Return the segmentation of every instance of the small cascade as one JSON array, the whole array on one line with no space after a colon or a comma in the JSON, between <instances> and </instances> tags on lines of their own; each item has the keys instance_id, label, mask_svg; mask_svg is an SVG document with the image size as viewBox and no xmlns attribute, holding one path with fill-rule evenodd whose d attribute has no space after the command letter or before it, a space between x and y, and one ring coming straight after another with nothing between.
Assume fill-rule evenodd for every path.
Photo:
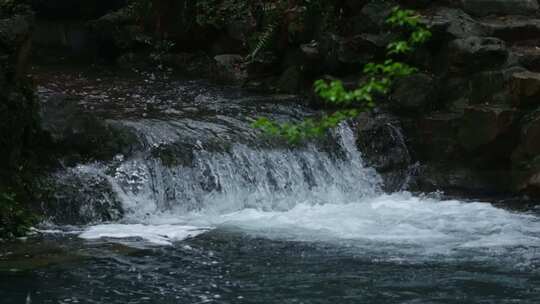
<instances>
[{"instance_id":1,"label":"small cascade","mask_svg":"<svg viewBox=\"0 0 540 304\"><path fill-rule=\"evenodd\" d=\"M116 168L110 180L121 197L128 215L139 217L147 213L168 212L183 214L196 211L201 212L226 213L251 208L267 211L284 211L292 208L299 203L322 204L332 201L336 203L347 202L354 198L363 197L380 193L380 179L374 170L363 166L360 154L354 146L355 141L352 130L348 126L342 125L333 137L338 148L344 152L340 155L323 151L314 144L295 149L250 147L244 144L234 144L226 151L207 151L203 144L193 153L192 163L188 165L166 166L161 160L152 158L147 160L135 159L126 161Z\"/></svg>"},{"instance_id":2,"label":"small cascade","mask_svg":"<svg viewBox=\"0 0 540 304\"><path fill-rule=\"evenodd\" d=\"M227 88L215 89L203 83L163 83L160 92L140 90L137 100L152 103L151 110L132 109L132 103L121 105L91 99L84 101L95 106L118 132L110 132L112 141L117 134L127 134L128 140L120 140L121 144L133 142L133 146L126 149L121 145L121 154L108 161L83 163L56 173L50 181L53 196L46 207L52 223L84 226L80 238L134 239L165 246L212 230L239 231L273 239L291 239L305 241L343 242L378 256L390 253L423 256L458 254L466 256L474 249L513 248L527 247L525 254L540 247L540 220L534 215L513 213L485 203L441 200L438 196L415 196L404 191L413 167L407 146L398 124L391 117L375 116L350 124L343 124L323 138L294 146L266 137L250 126L255 117L264 116L280 121L297 121L312 113L288 96L255 96ZM129 87L125 88L127 97L133 97Z\"/></svg>"},{"instance_id":3,"label":"small cascade","mask_svg":"<svg viewBox=\"0 0 540 304\"><path fill-rule=\"evenodd\" d=\"M122 212L126 221L137 222L160 213L183 215L195 212L199 213L222 214L248 209L255 209L263 211L287 211L299 204L321 205L328 203L346 203L359 198L381 194L381 179L375 170L364 166L361 155L355 146L356 139L350 126L343 124L330 136L329 143L335 150L316 143L310 143L300 147L270 147L258 144L233 144L221 150L210 149L200 142L191 147L191 152L186 146L181 150L172 149L179 155L169 155L165 160L163 155L156 155L155 149L164 150L162 145L147 153L126 159L119 157L111 163L80 166L69 171L78 170L82 176L91 172L100 177L105 178L122 204ZM144 138L156 138L151 134L140 134ZM188 158L185 153L192 153Z\"/></svg>"}]
</instances>

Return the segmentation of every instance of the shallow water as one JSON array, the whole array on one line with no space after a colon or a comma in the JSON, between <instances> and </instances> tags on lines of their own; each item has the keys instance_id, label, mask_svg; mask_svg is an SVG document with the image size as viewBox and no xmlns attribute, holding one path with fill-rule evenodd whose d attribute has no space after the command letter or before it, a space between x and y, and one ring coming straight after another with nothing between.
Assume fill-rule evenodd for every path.
<instances>
[{"instance_id":1,"label":"shallow water","mask_svg":"<svg viewBox=\"0 0 540 304\"><path fill-rule=\"evenodd\" d=\"M104 181L121 203L123 218L112 222L94 222L71 226L49 224L22 249L2 249L0 259L0 303L540 303L540 216L532 212L515 212L498 208L486 202L469 202L443 199L438 194L417 195L406 192L387 194L381 190L382 180L374 170L365 166L355 144L354 126L343 125L322 142L307 144L292 148L262 140L248 125L256 113L272 113L272 97L259 98L229 89L206 89L191 83L182 90L196 93L171 104L183 106L163 109L137 118L137 111L127 113L116 103L111 120L135 129L145 148L130 157L119 156L110 162L87 163L58 172L56 176L93 176ZM217 101L206 104L215 111L196 114L182 113L194 100ZM282 106L277 116L295 118L304 116L302 108ZM170 100L176 95L169 92L180 83L167 82L159 87ZM80 208L92 216L95 206L86 204L83 196ZM156 154L156 150L172 152L167 162ZM99 190L85 189L91 196L100 195ZM94 106L111 110L107 102ZM43 251L42 242L52 249ZM159 111L166 111L168 115L161 117ZM26 248L38 248L28 254Z\"/></svg>"}]
</instances>

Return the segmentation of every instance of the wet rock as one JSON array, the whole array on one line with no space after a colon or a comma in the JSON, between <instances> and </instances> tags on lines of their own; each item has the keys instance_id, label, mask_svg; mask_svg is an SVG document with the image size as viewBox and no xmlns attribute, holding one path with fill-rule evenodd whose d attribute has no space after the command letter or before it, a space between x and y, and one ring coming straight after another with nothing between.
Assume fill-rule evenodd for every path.
<instances>
[{"instance_id":1,"label":"wet rock","mask_svg":"<svg viewBox=\"0 0 540 304\"><path fill-rule=\"evenodd\" d=\"M107 14L95 20L88 22L88 26L98 46L98 56L110 62L114 62L121 54L140 48L148 47L152 40L150 36L145 34L143 30L135 21L135 15L130 7L126 7Z\"/></svg>"},{"instance_id":2,"label":"wet rock","mask_svg":"<svg viewBox=\"0 0 540 304\"><path fill-rule=\"evenodd\" d=\"M454 112L446 112L440 111L427 114L420 118L404 124L405 135L410 141L418 160L423 161L433 161L453 158L453 155L456 155L460 149L459 144L456 139L460 127L463 114Z\"/></svg>"},{"instance_id":3,"label":"wet rock","mask_svg":"<svg viewBox=\"0 0 540 304\"><path fill-rule=\"evenodd\" d=\"M540 194L540 157L536 156L528 159L517 162L514 165L512 172L514 190L526 193L531 195L534 197L538 197Z\"/></svg>"},{"instance_id":4,"label":"wet rock","mask_svg":"<svg viewBox=\"0 0 540 304\"><path fill-rule=\"evenodd\" d=\"M523 123L521 129L521 144L518 151L519 155L514 155L516 161L518 162L522 159L529 159L536 156L540 155L540 114L537 112L529 115L523 119Z\"/></svg>"},{"instance_id":5,"label":"wet rock","mask_svg":"<svg viewBox=\"0 0 540 304\"><path fill-rule=\"evenodd\" d=\"M283 92L290 93L295 93L299 91L302 86L303 82L303 75L299 66L292 66L285 70L278 80L276 85L279 90Z\"/></svg>"},{"instance_id":6,"label":"wet rock","mask_svg":"<svg viewBox=\"0 0 540 304\"><path fill-rule=\"evenodd\" d=\"M476 20L461 10L453 8L442 7L438 7L428 19L424 22L430 27L433 34L433 39L438 39L442 40L460 38L465 38L473 36L483 36L487 33L487 28L477 20Z\"/></svg>"},{"instance_id":7,"label":"wet rock","mask_svg":"<svg viewBox=\"0 0 540 304\"><path fill-rule=\"evenodd\" d=\"M239 84L243 83L247 80L248 76L245 60L243 56L236 54L224 54L213 57L216 63L217 68L215 76L218 80Z\"/></svg>"},{"instance_id":8,"label":"wet rock","mask_svg":"<svg viewBox=\"0 0 540 304\"><path fill-rule=\"evenodd\" d=\"M356 120L357 126L357 145L362 153L367 166L372 167L383 177L385 191L395 191L402 190L406 185L411 164L411 158L399 120L392 116L382 113L369 113L365 112Z\"/></svg>"},{"instance_id":9,"label":"wet rock","mask_svg":"<svg viewBox=\"0 0 540 304\"><path fill-rule=\"evenodd\" d=\"M391 11L391 9L397 5L397 3L393 1L377 1L372 0L370 1L355 1L356 3L350 5L353 10L361 7L359 14L351 18L352 28L352 33L356 34L365 33L378 33Z\"/></svg>"},{"instance_id":10,"label":"wet rock","mask_svg":"<svg viewBox=\"0 0 540 304\"><path fill-rule=\"evenodd\" d=\"M516 46L512 48L512 52L517 58L518 64L519 64L529 70L535 72L540 72L540 49L536 46Z\"/></svg>"},{"instance_id":11,"label":"wet rock","mask_svg":"<svg viewBox=\"0 0 540 304\"><path fill-rule=\"evenodd\" d=\"M517 66L506 69L486 71L475 74L469 77L469 78L466 90L457 93L463 96L468 95L471 104L496 104L509 106L513 105L513 98L508 86L513 74L525 71L523 68Z\"/></svg>"},{"instance_id":12,"label":"wet rock","mask_svg":"<svg viewBox=\"0 0 540 304\"><path fill-rule=\"evenodd\" d=\"M386 37L381 35L365 34L356 35L351 37L342 37L334 34L330 34L324 36L319 45L320 47L320 52L325 55L323 62L325 69L336 72L340 72L347 71L352 72L353 70L357 71L364 64L374 59L381 50L384 50L384 46L386 45Z\"/></svg>"},{"instance_id":13,"label":"wet rock","mask_svg":"<svg viewBox=\"0 0 540 304\"><path fill-rule=\"evenodd\" d=\"M196 77L212 78L216 69L216 61L205 53L176 53L172 54L167 54L162 57L162 62L166 65L172 67L177 70L184 74L189 76Z\"/></svg>"},{"instance_id":14,"label":"wet rock","mask_svg":"<svg viewBox=\"0 0 540 304\"><path fill-rule=\"evenodd\" d=\"M477 71L483 69L495 68L500 66L505 63L508 57L508 51L504 42L500 39L488 37L467 37L469 38L457 39L450 42L448 48L448 62L451 71L455 72L464 71Z\"/></svg>"},{"instance_id":15,"label":"wet rock","mask_svg":"<svg viewBox=\"0 0 540 304\"><path fill-rule=\"evenodd\" d=\"M194 150L197 149L197 145L182 142L166 145L161 145L157 147L152 150L152 156L160 159L163 164L168 167L172 167L183 166L187 167L192 166L194 157Z\"/></svg>"},{"instance_id":16,"label":"wet rock","mask_svg":"<svg viewBox=\"0 0 540 304\"><path fill-rule=\"evenodd\" d=\"M492 14L503 15L532 15L537 13L539 9L539 5L537 0L462 0L462 4L465 11L476 16L484 16Z\"/></svg>"},{"instance_id":17,"label":"wet rock","mask_svg":"<svg viewBox=\"0 0 540 304\"><path fill-rule=\"evenodd\" d=\"M468 164L456 162L438 162L423 163L418 170L417 176L415 180L415 186L413 190L419 189L430 192L443 190L448 194L463 196L478 195L495 195L504 193L511 190L510 187L511 179L505 170L487 169L480 169L472 167Z\"/></svg>"},{"instance_id":18,"label":"wet rock","mask_svg":"<svg viewBox=\"0 0 540 304\"><path fill-rule=\"evenodd\" d=\"M518 72L513 74L510 80L509 86L511 91L515 98L515 102L519 105L524 106L532 105L536 105L540 103L540 73L526 71L524 72Z\"/></svg>"},{"instance_id":19,"label":"wet rock","mask_svg":"<svg viewBox=\"0 0 540 304\"><path fill-rule=\"evenodd\" d=\"M528 40L534 40L538 38L540 34L540 19L522 16L505 16L507 17L493 18L486 18L481 20L481 24L486 27L489 36L497 37L509 42L516 42Z\"/></svg>"},{"instance_id":20,"label":"wet rock","mask_svg":"<svg viewBox=\"0 0 540 304\"><path fill-rule=\"evenodd\" d=\"M321 51L320 51L318 43L314 41L314 42L307 44L301 44L300 48L303 54L308 58L314 60L321 59Z\"/></svg>"},{"instance_id":21,"label":"wet rock","mask_svg":"<svg viewBox=\"0 0 540 304\"><path fill-rule=\"evenodd\" d=\"M434 78L432 76L422 73L418 73L399 80L395 84L391 97L391 101L390 106L397 111L422 112L430 103L433 104L435 103L437 88Z\"/></svg>"},{"instance_id":22,"label":"wet rock","mask_svg":"<svg viewBox=\"0 0 540 304\"><path fill-rule=\"evenodd\" d=\"M98 160L110 159L118 154L129 155L140 147L141 143L139 141L135 131L128 127L103 121L94 116L90 113L85 112L77 106L77 100L68 96L60 95L53 95L42 104L41 117L43 129L50 133L54 142L59 150L61 150L64 158L70 163L74 163L84 160Z\"/></svg>"},{"instance_id":23,"label":"wet rock","mask_svg":"<svg viewBox=\"0 0 540 304\"><path fill-rule=\"evenodd\" d=\"M0 19L0 46L2 47L1 54L4 68L4 72L10 72L14 74L5 76L12 77L18 80L26 73L26 69L29 56L30 55L31 33L33 29L33 16L29 13L24 14L16 14L8 18Z\"/></svg>"},{"instance_id":24,"label":"wet rock","mask_svg":"<svg viewBox=\"0 0 540 304\"><path fill-rule=\"evenodd\" d=\"M466 150L471 151L488 144L494 141L498 136L507 132L511 126L514 120L515 112L511 109L495 107L496 106L471 106L466 109L464 115L462 123L459 132L459 140L462 147Z\"/></svg>"},{"instance_id":25,"label":"wet rock","mask_svg":"<svg viewBox=\"0 0 540 304\"><path fill-rule=\"evenodd\" d=\"M123 215L122 205L112 187L104 175L96 174L92 170L98 170L90 167L77 167L53 174L49 177L41 181L39 189L42 199L42 211L46 219L57 224L66 225L80 225L119 220Z\"/></svg>"}]
</instances>

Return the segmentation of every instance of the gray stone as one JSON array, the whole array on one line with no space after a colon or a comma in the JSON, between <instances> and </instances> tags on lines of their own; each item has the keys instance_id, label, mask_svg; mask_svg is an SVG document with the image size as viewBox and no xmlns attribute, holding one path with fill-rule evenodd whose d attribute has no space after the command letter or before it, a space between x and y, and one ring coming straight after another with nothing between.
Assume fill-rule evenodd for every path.
<instances>
[{"instance_id":1,"label":"gray stone","mask_svg":"<svg viewBox=\"0 0 540 304\"><path fill-rule=\"evenodd\" d=\"M465 111L459 134L459 140L461 145L465 150L472 151L482 146L492 143L500 135L508 131L514 119L514 111L511 109L494 106L478 105L480 106L470 106Z\"/></svg>"},{"instance_id":2,"label":"gray stone","mask_svg":"<svg viewBox=\"0 0 540 304\"><path fill-rule=\"evenodd\" d=\"M444 7L440 7L435 10L432 16L423 21L432 29L434 39L446 38L448 36L452 38L465 38L473 36L484 36L487 31L486 26L481 23L462 11L458 9Z\"/></svg>"},{"instance_id":3,"label":"gray stone","mask_svg":"<svg viewBox=\"0 0 540 304\"><path fill-rule=\"evenodd\" d=\"M523 72L518 72L513 74L509 82L510 91L514 97L514 100L517 105L525 106L533 104L540 104L540 73L536 73L528 71Z\"/></svg>"},{"instance_id":4,"label":"gray stone","mask_svg":"<svg viewBox=\"0 0 540 304\"><path fill-rule=\"evenodd\" d=\"M500 39L489 37L468 37L470 38L456 39L450 42L448 48L448 58L447 58L450 71L454 72L467 71L476 71L484 69L495 68L504 64L508 57L508 51L504 42Z\"/></svg>"},{"instance_id":5,"label":"gray stone","mask_svg":"<svg viewBox=\"0 0 540 304\"><path fill-rule=\"evenodd\" d=\"M436 92L437 88L434 80L432 76L422 73L418 73L399 80L396 83L391 96L391 108L398 110L411 111L420 112L424 110L429 103L433 104L436 98Z\"/></svg>"},{"instance_id":6,"label":"gray stone","mask_svg":"<svg viewBox=\"0 0 540 304\"><path fill-rule=\"evenodd\" d=\"M520 42L528 40L536 40L540 35L540 19L523 16L505 16L504 18L492 17L482 19L481 24L487 29L487 35L499 38L509 42Z\"/></svg>"},{"instance_id":7,"label":"gray stone","mask_svg":"<svg viewBox=\"0 0 540 304\"><path fill-rule=\"evenodd\" d=\"M215 75L214 75L217 79L222 81L240 84L244 83L248 77L245 58L243 56L236 54L222 54L214 57L216 64L217 70Z\"/></svg>"},{"instance_id":8,"label":"gray stone","mask_svg":"<svg viewBox=\"0 0 540 304\"><path fill-rule=\"evenodd\" d=\"M484 16L492 14L503 15L510 15L514 14L519 15L531 15L538 12L539 6L537 0L462 0L462 4L465 11L476 16Z\"/></svg>"}]
</instances>

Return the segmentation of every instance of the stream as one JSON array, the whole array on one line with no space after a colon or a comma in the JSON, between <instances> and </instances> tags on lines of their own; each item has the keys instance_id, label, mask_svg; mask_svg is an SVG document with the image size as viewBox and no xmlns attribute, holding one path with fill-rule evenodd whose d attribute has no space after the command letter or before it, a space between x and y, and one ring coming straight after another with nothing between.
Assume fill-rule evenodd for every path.
<instances>
[{"instance_id":1,"label":"stream","mask_svg":"<svg viewBox=\"0 0 540 304\"><path fill-rule=\"evenodd\" d=\"M60 94L76 95L79 109L90 111L109 124L133 133L137 139L130 154L118 154L112 160L84 162L55 172L51 177L62 190L77 182L77 193L59 191L57 205L73 201L79 203L76 212L54 208L48 218L26 242L11 245L0 251L0 303L13 303L365 303L540 303L540 218L538 210L514 211L499 208L489 203L448 199L438 193L419 194L407 192L384 193L379 173L364 164L362 151L357 150L355 124L344 124L323 139L294 146L263 136L249 126L256 117L265 116L279 120L298 120L313 113L298 102L298 97L285 95L260 95L235 88L143 72L127 77L112 74L96 75L66 71L38 75L39 95L45 104Z\"/></svg>"}]
</instances>

